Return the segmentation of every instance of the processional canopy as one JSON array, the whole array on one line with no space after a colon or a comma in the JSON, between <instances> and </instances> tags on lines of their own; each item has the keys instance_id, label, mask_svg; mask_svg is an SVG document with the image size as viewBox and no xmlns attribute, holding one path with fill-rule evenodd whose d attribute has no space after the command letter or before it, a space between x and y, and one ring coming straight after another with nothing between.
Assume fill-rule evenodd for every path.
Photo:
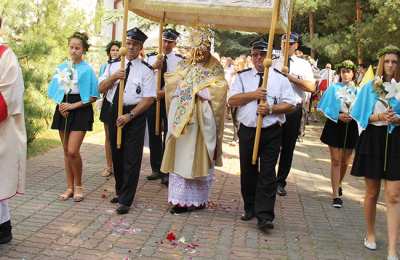
<instances>
[{"instance_id":1,"label":"processional canopy","mask_svg":"<svg viewBox=\"0 0 400 260\"><path fill-rule=\"evenodd\" d=\"M193 26L211 25L215 28L253 32L266 33L271 26L273 7L275 0L129 0L129 10L141 16L156 22L162 21L165 13L165 23ZM286 33L287 31L289 16L289 10L292 0L280 0L279 17L277 22L276 33Z\"/></svg>"}]
</instances>

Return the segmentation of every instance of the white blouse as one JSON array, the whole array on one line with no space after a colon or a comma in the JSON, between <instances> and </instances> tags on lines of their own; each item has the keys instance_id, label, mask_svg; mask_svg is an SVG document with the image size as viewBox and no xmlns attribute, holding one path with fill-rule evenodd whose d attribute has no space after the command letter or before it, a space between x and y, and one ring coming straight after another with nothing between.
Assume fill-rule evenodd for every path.
<instances>
[{"instance_id":1,"label":"white blouse","mask_svg":"<svg viewBox=\"0 0 400 260\"><path fill-rule=\"evenodd\" d=\"M383 105L381 101L377 101L374 108L373 114L385 113L387 110L387 108ZM388 122L384 121L374 121L376 122L371 122L372 125L379 126L387 126L388 124Z\"/></svg>"}]
</instances>

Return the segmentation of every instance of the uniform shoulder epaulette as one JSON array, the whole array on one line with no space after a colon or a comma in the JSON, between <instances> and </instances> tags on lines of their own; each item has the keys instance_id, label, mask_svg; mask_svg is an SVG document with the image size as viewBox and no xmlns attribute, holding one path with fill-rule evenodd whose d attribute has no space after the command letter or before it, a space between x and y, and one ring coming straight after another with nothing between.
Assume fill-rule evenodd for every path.
<instances>
[{"instance_id":1,"label":"uniform shoulder epaulette","mask_svg":"<svg viewBox=\"0 0 400 260\"><path fill-rule=\"evenodd\" d=\"M145 61L142 60L141 62L150 69L153 70L153 68L150 64Z\"/></svg>"},{"instance_id":2,"label":"uniform shoulder epaulette","mask_svg":"<svg viewBox=\"0 0 400 260\"><path fill-rule=\"evenodd\" d=\"M182 55L177 53L175 53L175 56L179 57L183 59L184 59L186 58Z\"/></svg>"},{"instance_id":3,"label":"uniform shoulder epaulette","mask_svg":"<svg viewBox=\"0 0 400 260\"><path fill-rule=\"evenodd\" d=\"M111 64L116 63L121 61L121 59L119 58L115 59L113 59L108 61L108 64Z\"/></svg>"},{"instance_id":4,"label":"uniform shoulder epaulette","mask_svg":"<svg viewBox=\"0 0 400 260\"><path fill-rule=\"evenodd\" d=\"M148 57L154 56L159 54L158 53L158 52L152 52L145 55Z\"/></svg>"},{"instance_id":5,"label":"uniform shoulder epaulette","mask_svg":"<svg viewBox=\"0 0 400 260\"><path fill-rule=\"evenodd\" d=\"M287 75L283 74L284 73L279 70L275 68L273 70L284 77L287 77Z\"/></svg>"},{"instance_id":6,"label":"uniform shoulder epaulette","mask_svg":"<svg viewBox=\"0 0 400 260\"><path fill-rule=\"evenodd\" d=\"M252 68L248 68L237 72L237 74L240 74L244 72L250 71Z\"/></svg>"}]
</instances>

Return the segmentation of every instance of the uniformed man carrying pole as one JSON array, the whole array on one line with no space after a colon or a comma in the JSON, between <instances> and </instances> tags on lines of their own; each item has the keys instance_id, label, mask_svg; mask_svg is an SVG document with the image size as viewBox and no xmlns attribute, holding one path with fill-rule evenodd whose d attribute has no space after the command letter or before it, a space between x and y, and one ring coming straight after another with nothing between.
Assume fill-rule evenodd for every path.
<instances>
[{"instance_id":1,"label":"uniformed man carrying pole","mask_svg":"<svg viewBox=\"0 0 400 260\"><path fill-rule=\"evenodd\" d=\"M111 123L109 124L110 140L112 155L115 180L116 197L111 200L112 203L120 203L116 211L119 214L127 214L134 199L139 177L143 152L144 137L146 124L145 113L153 103L156 96L156 89L154 73L152 67L138 57L139 54L147 37L139 28L132 28L127 33L127 46L128 52L126 56L127 60L125 69L119 69L117 65L115 71L111 71L109 76L105 75L99 79L100 84L99 89L101 93L109 93L106 95L113 95L111 109ZM123 114L118 117L118 96L119 80L125 79L125 84L123 94ZM117 148L117 127L122 127L122 142L120 150Z\"/></svg>"},{"instance_id":2,"label":"uniformed man carrying pole","mask_svg":"<svg viewBox=\"0 0 400 260\"><path fill-rule=\"evenodd\" d=\"M163 55L161 59L158 59L158 53L154 52L147 55L147 62L152 65L153 69L157 70L161 69L161 83L160 90L157 94L160 101L160 115L162 134L157 135L155 130L156 126L156 103L154 103L146 113L146 117L148 129L150 156L150 161L152 170L152 174L146 178L149 180L161 179L161 183L168 186L168 175L164 173L160 172L160 168L165 146L165 140L167 133L167 119L165 103L165 92L164 87L165 83L164 78L164 73L174 72L176 70L177 64L184 58L173 50L175 49L177 43L176 41L180 34L175 29L165 29L162 34L163 44Z\"/></svg>"},{"instance_id":3,"label":"uniformed man carrying pole","mask_svg":"<svg viewBox=\"0 0 400 260\"><path fill-rule=\"evenodd\" d=\"M276 175L275 168L279 155L282 136L282 129L281 125L285 122L285 113L292 111L296 103L293 91L287 78L282 74L276 70L269 70L267 90L261 88L264 75L264 67L263 62L267 54L268 42L262 38L255 41L251 45L251 55L254 68L239 72L230 89L228 104L233 107L238 107L237 115L237 119L240 125L238 133L239 139L239 145L241 180L241 191L244 202L244 208L245 212L241 219L244 221L257 217L258 222L257 227L263 231L273 228L274 212L274 208L276 196ZM254 144L258 114L264 115L259 145L257 165L252 165L253 146L248 144ZM266 104L258 103L258 100L265 100Z\"/></svg>"},{"instance_id":4,"label":"uniformed man carrying pole","mask_svg":"<svg viewBox=\"0 0 400 260\"><path fill-rule=\"evenodd\" d=\"M308 61L305 60L294 55L295 51L299 48L299 35L296 33L291 33L289 40L289 64L289 73L287 76L291 84L295 94L296 102L296 109L286 114L286 121L283 127L281 151L280 155L278 173L278 181L277 194L284 197L287 193L285 189L287 178L291 169L295 145L300 132L300 127L302 115L302 108L305 97L305 92L314 92L316 88L312 68ZM286 33L282 38L282 49L283 51L286 39ZM281 55L281 62L276 63L280 65L283 63L283 55Z\"/></svg>"}]
</instances>

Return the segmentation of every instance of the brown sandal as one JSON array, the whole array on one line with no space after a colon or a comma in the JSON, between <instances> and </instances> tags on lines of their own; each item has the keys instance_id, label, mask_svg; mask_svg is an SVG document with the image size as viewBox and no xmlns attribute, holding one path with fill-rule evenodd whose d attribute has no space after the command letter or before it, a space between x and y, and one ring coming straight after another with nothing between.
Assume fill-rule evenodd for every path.
<instances>
[{"instance_id":1,"label":"brown sandal","mask_svg":"<svg viewBox=\"0 0 400 260\"><path fill-rule=\"evenodd\" d=\"M72 197L73 197L74 193L72 188L67 188L67 189L64 193L59 195L59 199L62 201L65 201Z\"/></svg>"},{"instance_id":2,"label":"brown sandal","mask_svg":"<svg viewBox=\"0 0 400 260\"><path fill-rule=\"evenodd\" d=\"M73 200L76 202L79 202L83 200L84 199L83 194L83 187L81 186L75 186L75 191L73 196Z\"/></svg>"}]
</instances>

